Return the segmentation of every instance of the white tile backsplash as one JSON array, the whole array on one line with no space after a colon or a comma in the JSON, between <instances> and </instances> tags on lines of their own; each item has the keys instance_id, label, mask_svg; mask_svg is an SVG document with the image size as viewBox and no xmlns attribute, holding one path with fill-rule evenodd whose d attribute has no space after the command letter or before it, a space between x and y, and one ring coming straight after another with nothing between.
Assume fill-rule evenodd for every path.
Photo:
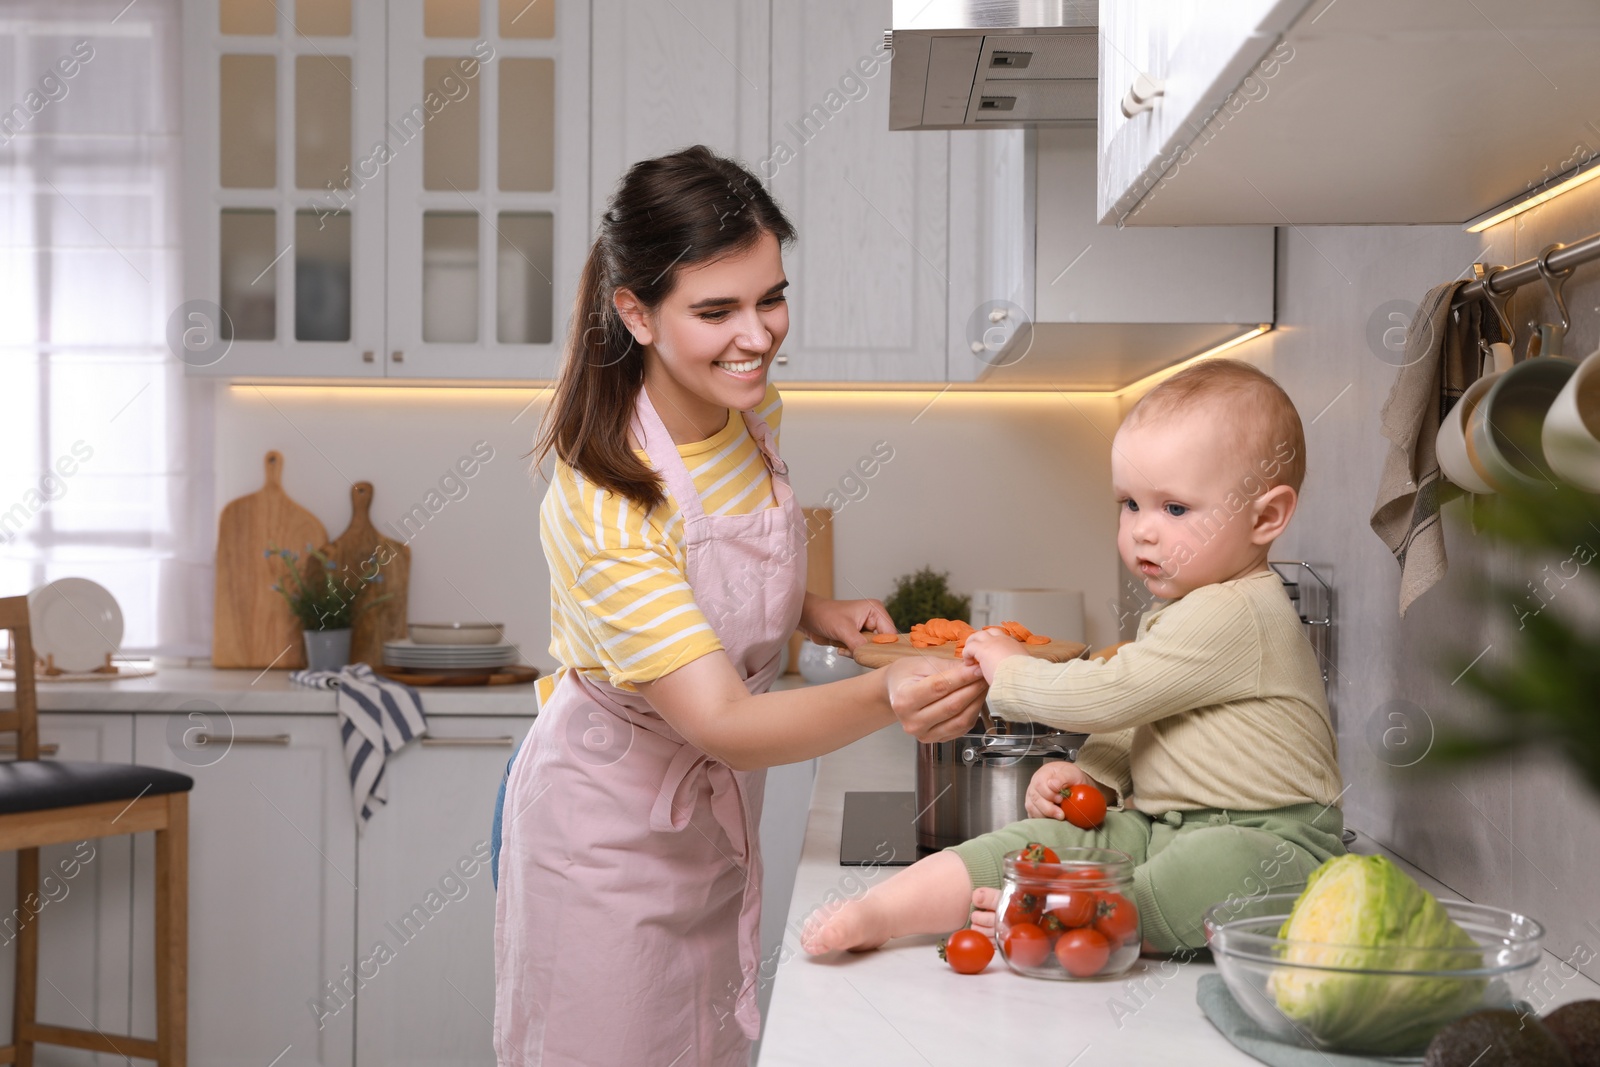
<instances>
[{"instance_id":1,"label":"white tile backsplash","mask_svg":"<svg viewBox=\"0 0 1600 1067\"><path fill-rule=\"evenodd\" d=\"M1453 679L1459 670L1447 657L1470 658L1493 641L1497 624L1469 594L1468 563L1490 567L1503 576L1537 573L1539 563L1515 553L1492 554L1472 529L1470 500L1456 500L1443 508L1450 573L1399 618L1397 564L1368 524L1387 443L1380 435L1379 414L1395 377L1395 359L1369 343L1369 324L1389 300L1416 303L1432 285L1468 272L1476 258L1508 265L1534 256L1550 241L1581 239L1600 229L1600 188L1578 191L1479 235L1453 227L1306 227L1280 231L1279 330L1239 353L1275 375L1293 397L1307 425L1309 470L1299 513L1275 555L1332 564L1336 572L1341 764L1349 789L1343 804L1347 820L1470 899L1525 911L1549 926L1549 948L1564 957L1578 941L1600 947L1600 800L1559 763L1529 754L1510 755L1468 768L1442 769L1429 759L1405 768L1368 739L1386 727L1390 701L1408 701L1436 725L1463 726L1483 712ZM1575 317L1568 354L1584 356L1600 339L1600 266L1588 265L1573 279L1568 300ZM1550 302L1537 286L1520 290L1512 312L1520 331L1529 318L1550 316Z\"/></svg>"},{"instance_id":2,"label":"white tile backsplash","mask_svg":"<svg viewBox=\"0 0 1600 1067\"><path fill-rule=\"evenodd\" d=\"M884 598L894 577L926 565L949 571L953 589L1026 587L1079 589L1085 593L1088 638L1097 644L1115 640L1116 509L1109 488L1109 441L1118 421L1114 400L1049 393L999 396L951 393L791 393L786 394L781 446L802 505L840 500L835 522L835 596ZM533 390L320 388L223 386L218 399L217 504L259 488L263 453L276 448L285 455L284 488L337 536L349 521L349 487L354 480L374 483L373 523L413 549L408 616L413 620L489 618L503 623L530 663L550 670L548 573L539 541L537 509L545 488L525 458L547 402ZM453 465L482 441L494 454L470 480L453 475ZM894 452L872 478L863 478L856 465L883 440Z\"/></svg>"}]
</instances>

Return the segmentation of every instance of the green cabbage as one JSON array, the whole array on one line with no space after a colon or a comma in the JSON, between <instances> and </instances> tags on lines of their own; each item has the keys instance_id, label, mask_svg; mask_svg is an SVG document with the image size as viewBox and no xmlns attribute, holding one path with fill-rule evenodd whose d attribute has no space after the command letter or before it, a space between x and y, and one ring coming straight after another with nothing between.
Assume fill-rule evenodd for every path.
<instances>
[{"instance_id":1,"label":"green cabbage","mask_svg":"<svg viewBox=\"0 0 1600 1067\"><path fill-rule=\"evenodd\" d=\"M1483 963L1480 954L1448 950L1473 949L1478 944L1453 920L1435 898L1383 856L1347 855L1331 859L1313 872L1278 935L1290 943L1282 961L1304 966L1276 968L1267 983L1280 1011L1318 1045L1365 1053L1395 1055L1420 1051L1442 1024L1480 1005L1486 984L1482 977L1413 977L1408 974L1338 974L1313 967L1354 968L1399 972L1476 969Z\"/></svg>"}]
</instances>

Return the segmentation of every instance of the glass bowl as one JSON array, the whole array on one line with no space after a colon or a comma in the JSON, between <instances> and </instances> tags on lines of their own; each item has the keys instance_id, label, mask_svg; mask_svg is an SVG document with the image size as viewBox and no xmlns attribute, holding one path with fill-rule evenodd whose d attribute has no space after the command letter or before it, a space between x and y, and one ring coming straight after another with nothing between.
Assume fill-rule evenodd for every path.
<instances>
[{"instance_id":1,"label":"glass bowl","mask_svg":"<svg viewBox=\"0 0 1600 1067\"><path fill-rule=\"evenodd\" d=\"M1058 980L1102 978L1125 973L1139 957L1143 932L1133 894L1133 859L1124 852L1102 848L1070 848L1057 850L1058 863L1025 860L1020 849L1004 856L1004 877L996 915L996 932L1001 954L1012 970L1025 976Z\"/></svg>"},{"instance_id":2,"label":"glass bowl","mask_svg":"<svg viewBox=\"0 0 1600 1067\"><path fill-rule=\"evenodd\" d=\"M1470 948L1374 948L1293 941L1277 936L1299 896L1292 892L1225 901L1206 911L1205 933L1216 965L1234 999L1267 1033L1284 1042L1330 1051L1396 1057L1419 1057L1435 1034L1454 1018L1483 1008L1512 1008L1523 992L1532 968L1540 961L1544 929L1527 915L1461 901L1438 902L1476 944Z\"/></svg>"}]
</instances>

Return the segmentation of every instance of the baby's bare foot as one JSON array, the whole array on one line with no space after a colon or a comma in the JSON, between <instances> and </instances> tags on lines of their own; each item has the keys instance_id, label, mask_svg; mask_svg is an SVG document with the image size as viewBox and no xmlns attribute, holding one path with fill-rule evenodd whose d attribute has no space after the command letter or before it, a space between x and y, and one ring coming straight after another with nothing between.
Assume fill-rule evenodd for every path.
<instances>
[{"instance_id":1,"label":"baby's bare foot","mask_svg":"<svg viewBox=\"0 0 1600 1067\"><path fill-rule=\"evenodd\" d=\"M870 895L859 900L845 901L832 911L817 910L808 919L801 936L802 947L809 955L819 955L838 950L867 951L881 946L888 938L886 918L875 905Z\"/></svg>"}]
</instances>

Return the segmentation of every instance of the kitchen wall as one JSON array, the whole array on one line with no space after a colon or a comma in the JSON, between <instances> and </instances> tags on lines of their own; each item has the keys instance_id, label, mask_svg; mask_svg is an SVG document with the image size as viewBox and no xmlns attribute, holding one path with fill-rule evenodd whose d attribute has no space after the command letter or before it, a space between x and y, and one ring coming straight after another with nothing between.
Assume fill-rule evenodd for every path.
<instances>
[{"instance_id":1,"label":"kitchen wall","mask_svg":"<svg viewBox=\"0 0 1600 1067\"><path fill-rule=\"evenodd\" d=\"M1521 909L1550 926L1549 949L1567 958L1577 943L1600 947L1600 801L1556 760L1511 754L1474 767L1436 774L1438 760L1425 758L1413 766L1381 741L1392 710L1409 711L1417 746L1426 746L1428 729L1469 723L1475 704L1442 661L1450 653L1469 659L1493 644L1514 618L1511 604L1496 618L1468 599L1470 567L1489 567L1517 584L1538 578L1546 560L1490 550L1470 526L1470 499L1446 504L1444 516L1450 574L1398 617L1398 566L1368 525L1387 443L1379 433L1379 413L1397 373L1398 356L1368 338L1410 310L1432 285L1467 272L1475 259L1508 264L1531 258L1553 241L1574 241L1600 230L1600 183L1593 183L1477 236L1455 227L1296 228L1279 230L1279 330L1237 352L1276 376L1294 399L1307 426L1309 472L1297 517L1275 555L1331 565L1337 603L1337 692L1341 766L1349 788L1343 803L1348 823L1369 834L1470 899ZM1600 267L1580 267L1567 294L1574 321L1565 352L1582 357L1600 344ZM1551 321L1555 311L1539 285L1522 289L1513 305L1513 322ZM1575 583L1562 595L1592 594L1596 585ZM1590 963L1584 971L1600 979L1600 963ZM1501 654L1497 644L1485 653L1484 663Z\"/></svg>"},{"instance_id":2,"label":"kitchen wall","mask_svg":"<svg viewBox=\"0 0 1600 1067\"><path fill-rule=\"evenodd\" d=\"M1033 587L1080 589L1085 593L1088 639L1097 644L1116 639L1115 508L1109 492L1109 440L1118 420L1115 400L1057 394L812 393L786 392L781 445L802 504L821 505L836 493L835 593L842 598L887 596L894 577L927 565L949 572L953 589ZM285 454L285 488L337 537L349 519L349 485L364 479L375 484L374 523L413 550L409 610L411 620L488 618L502 622L528 662L551 670L547 569L539 542L537 511L544 489L524 459L547 403L535 390L219 386L217 406L217 499L220 504L260 487L263 453L274 448ZM453 465L485 440L494 453L471 480L453 477ZM867 479L856 466L886 441L894 456ZM418 504L429 518L399 524Z\"/></svg>"}]
</instances>

